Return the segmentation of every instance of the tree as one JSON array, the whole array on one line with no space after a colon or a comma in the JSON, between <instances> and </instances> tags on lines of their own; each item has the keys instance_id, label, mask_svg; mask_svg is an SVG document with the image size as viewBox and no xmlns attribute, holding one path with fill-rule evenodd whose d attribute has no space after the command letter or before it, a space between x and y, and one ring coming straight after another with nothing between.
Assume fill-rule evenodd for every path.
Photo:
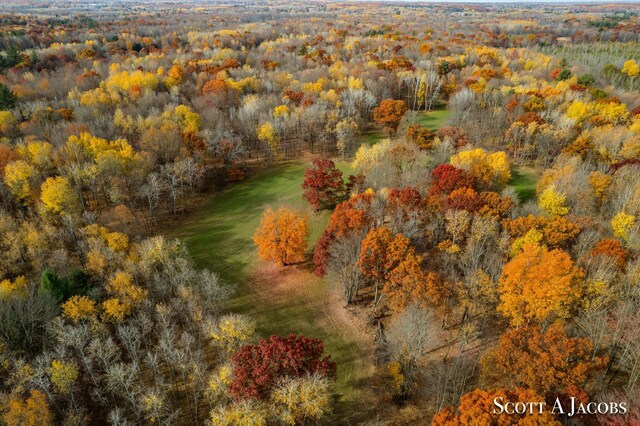
<instances>
[{"instance_id":1,"label":"tree","mask_svg":"<svg viewBox=\"0 0 640 426\"><path fill-rule=\"evenodd\" d=\"M441 164L432 171L432 178L431 185L428 192L433 195L446 195L457 189L469 187L474 188L474 180L465 170L458 168L450 164Z\"/></svg>"},{"instance_id":2,"label":"tree","mask_svg":"<svg viewBox=\"0 0 640 426\"><path fill-rule=\"evenodd\" d=\"M299 377L288 377L275 386L271 393L270 399L273 405L276 416L282 423L293 426L318 421L331 410L331 394L329 390L329 380L324 376L315 374Z\"/></svg>"},{"instance_id":3,"label":"tree","mask_svg":"<svg viewBox=\"0 0 640 426\"><path fill-rule=\"evenodd\" d=\"M357 142L358 128L357 122L351 118L345 118L337 123L336 126L337 147L344 158L352 152L354 143Z\"/></svg>"},{"instance_id":4,"label":"tree","mask_svg":"<svg viewBox=\"0 0 640 426\"><path fill-rule=\"evenodd\" d=\"M0 135L7 136L11 136L14 131L15 127L17 123L17 119L14 116L10 111L0 111Z\"/></svg>"},{"instance_id":5,"label":"tree","mask_svg":"<svg viewBox=\"0 0 640 426\"><path fill-rule=\"evenodd\" d=\"M478 184L485 188L491 187L493 185L500 187L506 184L511 178L510 163L505 152L501 151L489 153L480 148L475 149L465 150L451 156L450 162L454 166L466 170L474 179Z\"/></svg>"},{"instance_id":6,"label":"tree","mask_svg":"<svg viewBox=\"0 0 640 426\"><path fill-rule=\"evenodd\" d=\"M361 242L361 248L360 257L357 264L363 274L368 280L374 284L375 290L373 303L375 311L379 303L382 296L380 291L383 284L388 281L392 272L410 252L410 243L408 238L401 234L392 235L391 231L387 228L383 226L370 230ZM412 269L407 269L405 273L409 273ZM397 281L401 281L400 276Z\"/></svg>"},{"instance_id":7,"label":"tree","mask_svg":"<svg viewBox=\"0 0 640 426\"><path fill-rule=\"evenodd\" d=\"M9 188L14 197L23 204L27 205L32 189L32 184L37 172L35 168L27 162L20 160L7 164L4 171L4 181Z\"/></svg>"},{"instance_id":8,"label":"tree","mask_svg":"<svg viewBox=\"0 0 640 426\"><path fill-rule=\"evenodd\" d=\"M244 345L233 356L231 360L233 368L233 379L229 386L229 390L233 398L237 400L246 399L267 399L275 385L280 381L288 378L303 377L310 374L315 374L332 379L336 378L336 364L331 360L331 355L324 355L324 345L319 339L310 339L304 336L292 334L287 337L277 336L272 336L268 339L262 339L258 345Z\"/></svg>"},{"instance_id":9,"label":"tree","mask_svg":"<svg viewBox=\"0 0 640 426\"><path fill-rule=\"evenodd\" d=\"M304 255L307 245L307 239L309 235L308 219L304 216L292 209L287 207L282 207L274 212L270 207L264 212L263 217L259 226L254 233L253 239L258 248L258 254L260 258L268 261L272 261L281 266L285 266L297 262L304 260Z\"/></svg>"},{"instance_id":10,"label":"tree","mask_svg":"<svg viewBox=\"0 0 640 426\"><path fill-rule=\"evenodd\" d=\"M15 107L16 101L17 103L17 98L15 94L4 84L0 83L0 110L9 110Z\"/></svg>"},{"instance_id":11,"label":"tree","mask_svg":"<svg viewBox=\"0 0 640 426\"><path fill-rule=\"evenodd\" d=\"M40 286L39 291L45 291L62 302L66 301L74 295L84 295L91 288L90 277L84 272L80 270L77 270L65 277L60 276L54 272L46 269L41 275L40 280Z\"/></svg>"},{"instance_id":12,"label":"tree","mask_svg":"<svg viewBox=\"0 0 640 426\"><path fill-rule=\"evenodd\" d=\"M97 314L96 302L86 296L80 296L76 295L71 297L62 306L62 316L76 323L85 320L92 320L96 318Z\"/></svg>"},{"instance_id":13,"label":"tree","mask_svg":"<svg viewBox=\"0 0 640 426\"><path fill-rule=\"evenodd\" d=\"M621 72L627 75L631 78L636 78L639 74L640 76L640 66L635 60L631 59L624 62Z\"/></svg>"},{"instance_id":14,"label":"tree","mask_svg":"<svg viewBox=\"0 0 640 426\"><path fill-rule=\"evenodd\" d=\"M485 191L479 194L482 206L480 207L479 214L486 217L490 217L497 220L508 216L512 208L516 206L512 198L508 196L501 197L498 193Z\"/></svg>"},{"instance_id":15,"label":"tree","mask_svg":"<svg viewBox=\"0 0 640 426\"><path fill-rule=\"evenodd\" d=\"M383 126L390 135L395 133L403 116L408 109L407 103L403 100L384 99L378 107L374 109L374 119L377 124Z\"/></svg>"},{"instance_id":16,"label":"tree","mask_svg":"<svg viewBox=\"0 0 640 426\"><path fill-rule=\"evenodd\" d=\"M77 210L79 202L76 192L74 191L68 178L61 176L47 178L41 187L41 200L46 210L53 213L60 214L69 214Z\"/></svg>"},{"instance_id":17,"label":"tree","mask_svg":"<svg viewBox=\"0 0 640 426\"><path fill-rule=\"evenodd\" d=\"M629 252L625 250L619 240L611 238L604 238L599 241L589 253L590 256L602 256L613 261L617 267L622 269L626 264L629 257Z\"/></svg>"},{"instance_id":18,"label":"tree","mask_svg":"<svg viewBox=\"0 0 640 426\"><path fill-rule=\"evenodd\" d=\"M268 422L268 411L264 404L260 402L251 400L244 400L232 404L217 408L211 411L210 416L210 421L213 426L242 426L246 425L257 426L267 426Z\"/></svg>"},{"instance_id":19,"label":"tree","mask_svg":"<svg viewBox=\"0 0 640 426\"><path fill-rule=\"evenodd\" d=\"M451 210L464 210L472 214L477 212L482 206L482 201L480 198L478 193L472 188L461 188L453 191L448 195L445 201L444 208Z\"/></svg>"},{"instance_id":20,"label":"tree","mask_svg":"<svg viewBox=\"0 0 640 426\"><path fill-rule=\"evenodd\" d=\"M77 367L72 363L54 359L49 370L49 374L51 382L56 391L64 395L68 395L71 391L79 375Z\"/></svg>"},{"instance_id":21,"label":"tree","mask_svg":"<svg viewBox=\"0 0 640 426\"><path fill-rule=\"evenodd\" d=\"M554 215L563 216L569 214L570 208L565 205L566 201L566 196L563 194L556 191L555 185L551 184L542 193L539 198L539 207L549 214Z\"/></svg>"},{"instance_id":22,"label":"tree","mask_svg":"<svg viewBox=\"0 0 640 426\"><path fill-rule=\"evenodd\" d=\"M142 304L148 295L147 291L134 283L132 275L126 272L119 271L114 274L105 287L111 297L102 302L104 320L120 322L136 308Z\"/></svg>"},{"instance_id":23,"label":"tree","mask_svg":"<svg viewBox=\"0 0 640 426\"><path fill-rule=\"evenodd\" d=\"M427 127L424 127L416 124L408 127L406 135L407 139L417 145L422 149L431 149L433 141L435 135L433 131Z\"/></svg>"},{"instance_id":24,"label":"tree","mask_svg":"<svg viewBox=\"0 0 640 426\"><path fill-rule=\"evenodd\" d=\"M247 343L254 336L256 326L254 321L250 318L245 316L233 314L228 314L220 318L212 327L209 334L215 346L219 348L225 355L234 353L240 346Z\"/></svg>"},{"instance_id":25,"label":"tree","mask_svg":"<svg viewBox=\"0 0 640 426\"><path fill-rule=\"evenodd\" d=\"M0 337L10 348L29 353L41 353L47 336L46 330L57 315L58 301L47 294L41 294L33 289L33 285L22 297L11 297L0 302Z\"/></svg>"},{"instance_id":26,"label":"tree","mask_svg":"<svg viewBox=\"0 0 640 426\"><path fill-rule=\"evenodd\" d=\"M347 304L352 303L358 296L361 287L364 281L360 269L356 264L360 256L361 239L361 235L347 235L335 240L328 242L329 259L327 263L327 268L330 275L334 277L341 285L343 298ZM315 251L318 257L323 256L322 249Z\"/></svg>"},{"instance_id":27,"label":"tree","mask_svg":"<svg viewBox=\"0 0 640 426\"><path fill-rule=\"evenodd\" d=\"M441 281L435 272L425 272L421 265L422 258L414 254L412 247L405 256L389 274L388 279L385 283L383 288L383 292L388 299L388 303L392 310L396 312L401 312L410 302L422 306L434 305L442 302L439 290L442 285Z\"/></svg>"},{"instance_id":28,"label":"tree","mask_svg":"<svg viewBox=\"0 0 640 426\"><path fill-rule=\"evenodd\" d=\"M442 340L440 325L434 313L430 310L411 304L404 310L394 317L384 335L389 358L388 371L391 381L391 392L395 399L404 400L416 389L421 367L419 361L431 350L438 347Z\"/></svg>"},{"instance_id":29,"label":"tree","mask_svg":"<svg viewBox=\"0 0 640 426\"><path fill-rule=\"evenodd\" d=\"M315 247L314 254L315 274L321 276L325 274L327 260L329 257L331 244L337 239L367 231L373 221L370 210L370 208L373 198L373 194L369 192L365 192L357 195L339 204L332 213L329 220L329 224Z\"/></svg>"},{"instance_id":30,"label":"tree","mask_svg":"<svg viewBox=\"0 0 640 426\"><path fill-rule=\"evenodd\" d=\"M172 66L167 75L167 79L165 81L166 86L171 88L172 87L177 86L183 83L185 79L185 75L184 70L181 66L176 64Z\"/></svg>"},{"instance_id":31,"label":"tree","mask_svg":"<svg viewBox=\"0 0 640 426\"><path fill-rule=\"evenodd\" d=\"M275 127L269 122L265 122L257 129L256 133L259 140L267 144L270 150L270 154L274 156L278 156L278 149L280 142L280 137L277 133Z\"/></svg>"},{"instance_id":32,"label":"tree","mask_svg":"<svg viewBox=\"0 0 640 426\"><path fill-rule=\"evenodd\" d=\"M31 390L30 396L25 400L10 398L7 409L2 418L6 422L7 426L46 426L53 425L53 415L46 398L44 394L38 390Z\"/></svg>"},{"instance_id":33,"label":"tree","mask_svg":"<svg viewBox=\"0 0 640 426\"><path fill-rule=\"evenodd\" d=\"M502 222L503 227L511 237L516 238L524 237L530 230L534 229L541 232L543 236L541 243L551 248L566 247L573 243L575 239L581 231L580 227L565 217L559 216L546 216L536 217L532 215L522 216L513 219L504 219Z\"/></svg>"},{"instance_id":34,"label":"tree","mask_svg":"<svg viewBox=\"0 0 640 426\"><path fill-rule=\"evenodd\" d=\"M544 401L534 390L518 387L512 391L506 388L489 390L475 389L462 396L458 407L448 406L437 413L432 422L432 426L473 426L477 425L496 426L536 425L555 426L560 426L562 423L554 418L553 414L546 407L541 414L538 406L534 406L533 412L527 411L521 414L510 412L510 414L497 412L500 408L495 404L496 400L502 405L519 402L526 403Z\"/></svg>"},{"instance_id":35,"label":"tree","mask_svg":"<svg viewBox=\"0 0 640 426\"><path fill-rule=\"evenodd\" d=\"M584 276L584 272L574 265L568 253L558 249L550 251L543 247L528 243L523 246L522 251L504 266L499 282L500 303L498 310L509 319L513 326L518 326L533 320L544 323L554 318L568 318L575 303L581 295L581 281Z\"/></svg>"},{"instance_id":36,"label":"tree","mask_svg":"<svg viewBox=\"0 0 640 426\"><path fill-rule=\"evenodd\" d=\"M307 168L305 172L305 177L302 186L304 192L303 197L317 210L324 208L329 208L335 206L345 194L345 186L342 177L342 172L335 167L335 163L331 160L323 159L318 159L313 162L312 166Z\"/></svg>"},{"instance_id":37,"label":"tree","mask_svg":"<svg viewBox=\"0 0 640 426\"><path fill-rule=\"evenodd\" d=\"M23 276L19 276L12 280L8 279L0 280L0 300L5 299L17 297L22 298L28 296L29 285L26 278Z\"/></svg>"},{"instance_id":38,"label":"tree","mask_svg":"<svg viewBox=\"0 0 640 426\"><path fill-rule=\"evenodd\" d=\"M508 330L500 338L498 346L486 354L481 361L481 379L490 386L522 387L531 389L549 401L558 396L563 397L575 396L581 402L586 402L589 386L594 384L597 375L603 371L608 362L606 357L592 357L593 345L588 339L568 337L562 323L554 323L544 331L537 325Z\"/></svg>"},{"instance_id":39,"label":"tree","mask_svg":"<svg viewBox=\"0 0 640 426\"><path fill-rule=\"evenodd\" d=\"M391 211L401 216L402 220L408 220L412 213L419 213L424 206L424 200L418 190L412 187L406 187L401 189L394 188L389 191L388 200L389 207Z\"/></svg>"},{"instance_id":40,"label":"tree","mask_svg":"<svg viewBox=\"0 0 640 426\"><path fill-rule=\"evenodd\" d=\"M615 236L620 238L626 242L630 237L631 230L635 227L636 221L635 216L621 211L614 216L610 222Z\"/></svg>"}]
</instances>

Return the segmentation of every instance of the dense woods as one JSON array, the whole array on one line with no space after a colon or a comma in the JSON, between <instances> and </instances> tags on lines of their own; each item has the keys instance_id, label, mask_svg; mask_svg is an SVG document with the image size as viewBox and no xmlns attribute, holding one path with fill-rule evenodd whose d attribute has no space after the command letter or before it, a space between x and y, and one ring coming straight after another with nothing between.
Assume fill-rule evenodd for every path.
<instances>
[{"instance_id":1,"label":"dense woods","mask_svg":"<svg viewBox=\"0 0 640 426\"><path fill-rule=\"evenodd\" d=\"M537 424L640 425L640 56L640 7L634 4L544 5L288 2L65 3L10 0L0 11L0 425L178 424L249 425L358 424L511 425ZM559 412L495 414L494 398L512 402L626 403L626 412L579 413L571 419ZM322 323L298 314L312 312L324 315ZM277 181L273 198L261 184Z\"/></svg>"}]
</instances>

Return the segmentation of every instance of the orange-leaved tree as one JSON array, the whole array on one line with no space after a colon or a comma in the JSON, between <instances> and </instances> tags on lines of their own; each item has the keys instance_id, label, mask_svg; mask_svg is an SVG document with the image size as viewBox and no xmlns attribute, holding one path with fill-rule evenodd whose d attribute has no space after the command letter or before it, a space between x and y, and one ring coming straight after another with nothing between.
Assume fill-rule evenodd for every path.
<instances>
[{"instance_id":1,"label":"orange-leaved tree","mask_svg":"<svg viewBox=\"0 0 640 426\"><path fill-rule=\"evenodd\" d=\"M543 409L542 415L539 411L539 406L535 406L531 411L526 410L521 414L510 411L510 413L500 412L500 406L496 402L503 406L508 403L524 402L524 403L544 401L534 390L516 387L513 391L509 389L497 389L489 390L475 389L460 397L459 407L448 406L437 413L432 422L432 426L461 426L494 425L506 426L517 425L537 425L560 426L561 424L549 410Z\"/></svg>"},{"instance_id":2,"label":"orange-leaved tree","mask_svg":"<svg viewBox=\"0 0 640 426\"><path fill-rule=\"evenodd\" d=\"M253 239L258 247L258 253L259 257L265 260L274 262L281 266L284 266L304 260L304 255L307 245L307 239L309 235L309 229L307 217L288 207L282 207L275 211L269 208L265 211L260 224L253 235Z\"/></svg>"},{"instance_id":3,"label":"orange-leaved tree","mask_svg":"<svg viewBox=\"0 0 640 426\"><path fill-rule=\"evenodd\" d=\"M377 124L383 126L390 135L395 133L403 116L408 109L407 103L403 100L384 99L377 108L374 109L374 119Z\"/></svg>"},{"instance_id":4,"label":"orange-leaved tree","mask_svg":"<svg viewBox=\"0 0 640 426\"><path fill-rule=\"evenodd\" d=\"M584 275L583 271L575 266L568 253L559 249L549 250L536 244L526 243L519 254L504 266L499 282L500 304L497 309L510 320L512 326L518 326L533 320L542 323L555 318L566 318L570 316L571 310L581 294L580 284Z\"/></svg>"},{"instance_id":5,"label":"orange-leaved tree","mask_svg":"<svg viewBox=\"0 0 640 426\"><path fill-rule=\"evenodd\" d=\"M389 280L391 272L397 267L411 250L410 242L408 238L401 234L397 234L394 236L388 228L381 226L381 227L370 230L361 243L361 253L357 264L363 274L369 281L373 283L375 288L374 299L374 311L378 305L382 295L380 291L381 286Z\"/></svg>"},{"instance_id":6,"label":"orange-leaved tree","mask_svg":"<svg viewBox=\"0 0 640 426\"><path fill-rule=\"evenodd\" d=\"M589 339L568 337L561 322L555 322L544 331L538 326L528 326L509 330L501 336L497 347L487 353L481 360L481 379L486 385L512 387L518 386L531 389L548 400L553 400L557 397L575 397L580 401L587 401L591 385L595 384L599 374L603 372L608 362L607 357L593 357L593 345Z\"/></svg>"},{"instance_id":7,"label":"orange-leaved tree","mask_svg":"<svg viewBox=\"0 0 640 426\"><path fill-rule=\"evenodd\" d=\"M38 390L32 390L29 397L25 400L18 398L13 398L8 401L6 410L1 419L9 426L45 426L53 424L53 415L51 411L45 395Z\"/></svg>"},{"instance_id":8,"label":"orange-leaved tree","mask_svg":"<svg viewBox=\"0 0 640 426\"><path fill-rule=\"evenodd\" d=\"M397 312L404 310L406 306L412 302L423 306L434 305L440 305L446 297L443 293L443 281L433 272L426 273L421 265L422 258L414 253L413 247L410 247L404 258L399 263L396 267L389 272L388 279L384 284L383 291L389 301L388 303L391 309Z\"/></svg>"}]
</instances>

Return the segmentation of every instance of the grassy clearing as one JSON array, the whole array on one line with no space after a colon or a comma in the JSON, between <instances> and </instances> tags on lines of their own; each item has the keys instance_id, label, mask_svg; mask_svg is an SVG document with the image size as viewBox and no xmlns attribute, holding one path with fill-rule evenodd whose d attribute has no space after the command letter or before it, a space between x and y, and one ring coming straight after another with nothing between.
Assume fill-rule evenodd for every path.
<instances>
[{"instance_id":1,"label":"grassy clearing","mask_svg":"<svg viewBox=\"0 0 640 426\"><path fill-rule=\"evenodd\" d=\"M509 183L516 191L521 203L523 203L531 199L535 196L536 186L538 175L537 171L534 168L526 166L517 166L512 168L512 177Z\"/></svg>"},{"instance_id":2,"label":"grassy clearing","mask_svg":"<svg viewBox=\"0 0 640 426\"><path fill-rule=\"evenodd\" d=\"M323 340L326 348L338 365L338 378L334 393L336 401L334 417L328 422L355 423L369 419L376 407L375 389L370 382L374 372L372 343L359 321L355 321L345 309L336 291L323 279L316 277L311 271L310 265L300 265L282 270L267 265L257 259L252 237L265 208L286 205L308 212L310 221L309 256L328 222L329 212L314 213L303 199L301 186L304 175L305 165L294 161L257 174L216 194L199 210L170 232L168 236L182 238L197 265L219 273L224 282L233 287L234 292L227 305L229 311L250 315L257 323L259 335L263 337L278 334L300 333ZM448 114L443 109L429 112L420 112L414 118L421 124L435 129L443 124ZM373 129L361 135L363 143L374 144L387 136L382 130ZM346 176L352 172L347 162L339 162L338 166Z\"/></svg>"},{"instance_id":3,"label":"grassy clearing","mask_svg":"<svg viewBox=\"0 0 640 426\"><path fill-rule=\"evenodd\" d=\"M252 235L260 220L263 210L269 206L275 207L285 204L308 212L310 219L310 252L328 223L329 212L324 211L316 214L310 210L302 197L301 185L306 167L299 163L289 163L259 174L216 194L202 209L190 217L169 235L183 239L197 265L218 272L225 283L234 286L234 294L229 301L228 309L235 312L247 314L256 320L260 337L278 334L300 333L323 340L327 350L338 364L338 380L335 388L336 418L347 419L366 410L369 388L366 382L374 371L371 361L372 351L363 332L350 324L348 314L341 308L342 304L325 280L316 277L307 265L279 270L269 267L257 260ZM338 163L345 174L350 172L347 163Z\"/></svg>"},{"instance_id":4,"label":"grassy clearing","mask_svg":"<svg viewBox=\"0 0 640 426\"><path fill-rule=\"evenodd\" d=\"M376 128L372 128L364 132L360 136L360 140L361 144L365 144L366 145L371 146L376 144L382 140L389 137L389 135L381 129Z\"/></svg>"},{"instance_id":5,"label":"grassy clearing","mask_svg":"<svg viewBox=\"0 0 640 426\"><path fill-rule=\"evenodd\" d=\"M447 120L449 116L449 112L445 106L439 106L434 109L430 111L424 111L420 112L416 115L415 122L419 125L427 127L434 131L445 125Z\"/></svg>"}]
</instances>

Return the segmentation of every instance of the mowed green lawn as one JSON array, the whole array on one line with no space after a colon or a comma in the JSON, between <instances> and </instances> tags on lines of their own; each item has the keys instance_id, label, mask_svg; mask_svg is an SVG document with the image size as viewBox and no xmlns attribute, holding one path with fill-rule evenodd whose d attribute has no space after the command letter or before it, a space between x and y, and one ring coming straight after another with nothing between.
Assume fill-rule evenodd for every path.
<instances>
[{"instance_id":1,"label":"mowed green lawn","mask_svg":"<svg viewBox=\"0 0 640 426\"><path fill-rule=\"evenodd\" d=\"M265 267L264 263L258 260L252 237L265 208L286 205L308 212L310 221L309 257L328 221L329 212L314 213L303 199L301 186L304 176L305 164L289 163L258 174L215 194L203 208L189 217L168 235L183 240L197 265L219 273L225 283L234 289L227 307L230 311L250 315L257 323L259 337L296 333L321 339L325 344L326 350L338 364L338 379L335 387L336 409L335 419L363 420L353 416L366 414L366 382L373 372L371 348L361 343L367 339L336 314L342 305L326 281L310 273L310 265L281 270ZM350 170L347 163L338 163L347 176Z\"/></svg>"},{"instance_id":2,"label":"mowed green lawn","mask_svg":"<svg viewBox=\"0 0 640 426\"><path fill-rule=\"evenodd\" d=\"M417 123L421 125L429 128L434 131L445 125L447 120L449 116L449 112L444 106L440 106L430 111L424 112L419 113L417 117Z\"/></svg>"}]
</instances>

